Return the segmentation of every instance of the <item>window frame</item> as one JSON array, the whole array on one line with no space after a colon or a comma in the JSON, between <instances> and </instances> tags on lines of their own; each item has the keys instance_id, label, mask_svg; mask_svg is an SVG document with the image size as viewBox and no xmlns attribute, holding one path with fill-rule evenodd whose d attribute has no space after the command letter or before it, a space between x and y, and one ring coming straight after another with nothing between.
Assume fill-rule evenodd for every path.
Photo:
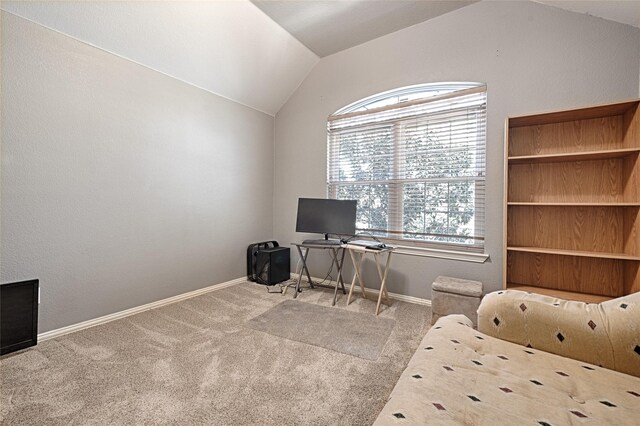
<instances>
[{"instance_id":1,"label":"window frame","mask_svg":"<svg viewBox=\"0 0 640 426\"><path fill-rule=\"evenodd\" d=\"M332 121L344 117L373 114L379 111L397 109L446 97L454 99L464 96L467 91L473 90L484 94L484 101L482 105L483 123L476 128L478 149L474 153L476 162L481 161L482 166L475 166L479 174L472 178L474 190L474 227L481 230L480 236L474 232L469 239L481 242L475 244L411 239L405 238L404 225L403 221L405 204L403 193L407 180L401 175L400 166L405 150L402 146L406 139L402 135L406 130L406 123L401 120L385 124L392 128L393 161L391 165L391 177L385 180L388 187L387 230L381 231L386 235L375 235L379 238L392 243L405 250L407 254L451 258L457 258L477 262L484 262L489 256L484 254L486 249L485 240L486 162L486 100L487 92L485 83L447 82L414 85L383 92L357 101L340 109L328 117L327 156L327 194L329 198L338 198L338 187L364 185L373 183L365 180L348 182L332 181L331 172L332 151L336 146L336 142L332 140L330 125ZM398 229L397 234L389 234L389 229ZM398 98L394 103L384 102L392 98ZM455 182L457 178L449 178L445 182ZM409 95L413 95L413 99L409 99ZM462 180L470 180L468 176ZM384 104L379 107L375 105ZM448 211L447 216L452 213Z\"/></svg>"}]
</instances>

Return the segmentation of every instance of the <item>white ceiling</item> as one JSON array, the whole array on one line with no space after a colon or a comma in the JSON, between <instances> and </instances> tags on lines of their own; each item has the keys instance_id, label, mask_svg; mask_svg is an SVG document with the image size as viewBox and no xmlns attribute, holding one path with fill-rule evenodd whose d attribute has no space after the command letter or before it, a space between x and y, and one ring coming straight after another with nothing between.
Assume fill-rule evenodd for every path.
<instances>
[{"instance_id":1,"label":"white ceiling","mask_svg":"<svg viewBox=\"0 0 640 426\"><path fill-rule=\"evenodd\" d=\"M593 16L602 18L633 26L640 28L640 0L610 0L606 1L586 0L534 0L541 3L575 12L587 14Z\"/></svg>"},{"instance_id":2,"label":"white ceiling","mask_svg":"<svg viewBox=\"0 0 640 426\"><path fill-rule=\"evenodd\" d=\"M158 2L118 1L48 2L2 1L1 8L50 28L212 92L272 115L278 111L319 59L309 50L247 0L195 2L168 1Z\"/></svg>"},{"instance_id":3,"label":"white ceiling","mask_svg":"<svg viewBox=\"0 0 640 426\"><path fill-rule=\"evenodd\" d=\"M473 3L478 0L465 1L461 0L391 0L383 1L361 0L344 0L340 1L330 0L297 1L285 0L252 0L253 3L321 58L438 16Z\"/></svg>"},{"instance_id":4,"label":"white ceiling","mask_svg":"<svg viewBox=\"0 0 640 426\"><path fill-rule=\"evenodd\" d=\"M258 110L275 115L322 56L348 48L465 6L474 2L457 0L304 0L252 0L168 1L147 2L131 1L4 1L0 2L1 8L82 41ZM588 1L536 0L542 3L623 23L640 27L640 1Z\"/></svg>"},{"instance_id":5,"label":"white ceiling","mask_svg":"<svg viewBox=\"0 0 640 426\"><path fill-rule=\"evenodd\" d=\"M469 5L479 0L382 0L308 0L304 1L280 0L250 0L258 7L321 58L340 51ZM575 12L582 13L634 26L640 27L640 0L533 0L541 3Z\"/></svg>"}]
</instances>

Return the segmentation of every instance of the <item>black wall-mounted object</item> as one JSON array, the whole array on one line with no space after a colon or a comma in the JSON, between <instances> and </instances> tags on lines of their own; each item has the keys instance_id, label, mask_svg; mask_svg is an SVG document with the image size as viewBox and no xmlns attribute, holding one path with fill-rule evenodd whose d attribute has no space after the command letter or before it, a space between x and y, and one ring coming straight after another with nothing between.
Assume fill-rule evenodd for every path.
<instances>
[{"instance_id":1,"label":"black wall-mounted object","mask_svg":"<svg viewBox=\"0 0 640 426\"><path fill-rule=\"evenodd\" d=\"M2 355L32 346L37 345L38 307L38 299L39 279L3 284L0 285L0 355Z\"/></svg>"}]
</instances>

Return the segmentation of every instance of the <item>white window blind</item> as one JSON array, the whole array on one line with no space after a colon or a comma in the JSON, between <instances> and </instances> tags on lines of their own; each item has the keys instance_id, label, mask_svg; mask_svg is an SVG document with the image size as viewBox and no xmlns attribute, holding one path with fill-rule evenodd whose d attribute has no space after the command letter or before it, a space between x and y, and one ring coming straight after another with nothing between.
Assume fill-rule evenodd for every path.
<instances>
[{"instance_id":1,"label":"white window blind","mask_svg":"<svg viewBox=\"0 0 640 426\"><path fill-rule=\"evenodd\" d=\"M358 199L357 230L393 240L443 248L463 248L474 251L482 251L484 246L485 200L486 88L483 84L470 88L468 84L463 89L455 88L443 94L404 101L397 93L389 92L389 98L397 98L396 104L388 105L377 95L374 104L383 106L367 110L362 101L356 103L358 110L330 116L328 122L328 194L331 199ZM425 94L431 88L425 85Z\"/></svg>"}]
</instances>

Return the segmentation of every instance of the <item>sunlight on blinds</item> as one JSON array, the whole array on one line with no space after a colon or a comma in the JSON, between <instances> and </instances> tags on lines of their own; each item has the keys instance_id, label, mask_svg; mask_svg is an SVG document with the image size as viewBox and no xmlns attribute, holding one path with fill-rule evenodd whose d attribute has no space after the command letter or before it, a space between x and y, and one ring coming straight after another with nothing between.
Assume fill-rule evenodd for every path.
<instances>
[{"instance_id":1,"label":"sunlight on blinds","mask_svg":"<svg viewBox=\"0 0 640 426\"><path fill-rule=\"evenodd\" d=\"M438 246L457 246L475 251L483 251L485 214L486 86L480 85L443 95L333 116L328 120L328 190L330 199L358 199L357 230L392 239Z\"/></svg>"}]
</instances>

